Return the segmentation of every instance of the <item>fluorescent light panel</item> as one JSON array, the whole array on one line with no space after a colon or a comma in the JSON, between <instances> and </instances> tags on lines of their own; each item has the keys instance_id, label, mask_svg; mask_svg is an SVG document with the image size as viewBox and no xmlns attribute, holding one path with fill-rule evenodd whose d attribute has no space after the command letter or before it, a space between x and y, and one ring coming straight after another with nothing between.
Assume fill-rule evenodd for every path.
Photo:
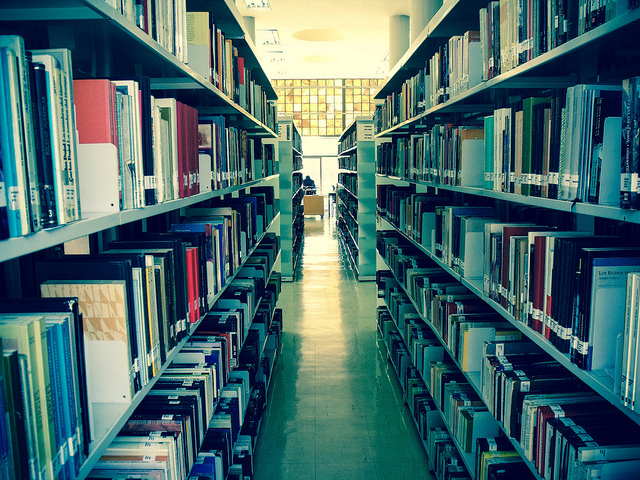
<instances>
[{"instance_id":1,"label":"fluorescent light panel","mask_svg":"<svg viewBox=\"0 0 640 480\"><path fill-rule=\"evenodd\" d=\"M257 31L258 35L258 44L266 46L277 46L281 45L279 35L278 29L261 29Z\"/></svg>"},{"instance_id":2,"label":"fluorescent light panel","mask_svg":"<svg viewBox=\"0 0 640 480\"><path fill-rule=\"evenodd\" d=\"M271 8L268 0L245 0L245 2L247 9L252 10L270 10Z\"/></svg>"}]
</instances>

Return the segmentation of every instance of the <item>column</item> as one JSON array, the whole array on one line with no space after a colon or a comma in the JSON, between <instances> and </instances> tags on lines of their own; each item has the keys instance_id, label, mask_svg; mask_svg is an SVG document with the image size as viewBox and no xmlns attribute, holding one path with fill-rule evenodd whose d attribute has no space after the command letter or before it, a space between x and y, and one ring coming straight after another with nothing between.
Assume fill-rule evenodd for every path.
<instances>
[{"instance_id":1,"label":"column","mask_svg":"<svg viewBox=\"0 0 640 480\"><path fill-rule=\"evenodd\" d=\"M409 30L410 26L409 17L405 15L398 15L389 17L389 70L391 71L399 60L409 47L410 34Z\"/></svg>"},{"instance_id":2,"label":"column","mask_svg":"<svg viewBox=\"0 0 640 480\"><path fill-rule=\"evenodd\" d=\"M411 0L410 11L410 25L411 45L422 31L427 24L433 14L427 15L430 10L431 5L430 4L440 0Z\"/></svg>"},{"instance_id":3,"label":"column","mask_svg":"<svg viewBox=\"0 0 640 480\"><path fill-rule=\"evenodd\" d=\"M255 44L256 40L256 38L255 17L251 16L243 16L244 24L245 24L245 28L254 44Z\"/></svg>"}]
</instances>

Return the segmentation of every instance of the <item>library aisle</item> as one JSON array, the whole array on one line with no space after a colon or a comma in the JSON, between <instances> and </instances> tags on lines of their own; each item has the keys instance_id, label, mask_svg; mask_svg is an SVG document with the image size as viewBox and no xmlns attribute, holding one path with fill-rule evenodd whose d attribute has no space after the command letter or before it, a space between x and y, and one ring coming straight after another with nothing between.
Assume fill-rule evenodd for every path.
<instances>
[{"instance_id":1,"label":"library aisle","mask_svg":"<svg viewBox=\"0 0 640 480\"><path fill-rule=\"evenodd\" d=\"M282 352L273 375L271 397L263 419L255 456L255 480L299 479L310 480L384 479L405 480L431 479L427 466L427 459L411 417L403 401L401 389L387 359L384 344L376 339L376 319L375 282L357 283L338 244L334 218L306 218L303 258L294 282L283 284L279 305L283 308L285 319Z\"/></svg>"}]
</instances>

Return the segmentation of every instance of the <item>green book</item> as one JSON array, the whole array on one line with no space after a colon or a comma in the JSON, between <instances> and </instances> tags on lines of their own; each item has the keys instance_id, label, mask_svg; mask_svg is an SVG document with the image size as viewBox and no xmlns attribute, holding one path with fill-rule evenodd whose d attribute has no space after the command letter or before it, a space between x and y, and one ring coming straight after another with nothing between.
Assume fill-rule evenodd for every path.
<instances>
[{"instance_id":1,"label":"green book","mask_svg":"<svg viewBox=\"0 0 640 480\"><path fill-rule=\"evenodd\" d=\"M490 190L494 189L494 116L492 115L484 118L484 137L485 141L484 172L484 188Z\"/></svg>"},{"instance_id":2,"label":"green book","mask_svg":"<svg viewBox=\"0 0 640 480\"><path fill-rule=\"evenodd\" d=\"M521 193L526 196L530 195L532 180L532 169L531 162L532 158L533 134L534 129L533 120L533 107L538 104L545 102L550 104L551 98L533 97L523 99L523 125L522 148L522 182Z\"/></svg>"}]
</instances>

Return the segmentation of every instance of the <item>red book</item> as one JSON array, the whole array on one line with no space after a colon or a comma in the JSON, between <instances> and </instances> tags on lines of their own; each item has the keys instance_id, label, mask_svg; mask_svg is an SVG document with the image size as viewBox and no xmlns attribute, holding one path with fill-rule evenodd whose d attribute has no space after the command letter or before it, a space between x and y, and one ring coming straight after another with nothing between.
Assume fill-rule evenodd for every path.
<instances>
[{"instance_id":1,"label":"red book","mask_svg":"<svg viewBox=\"0 0 640 480\"><path fill-rule=\"evenodd\" d=\"M178 160L178 176L180 183L180 198L184 198L188 196L188 170L186 154L186 142L185 138L186 134L185 121L185 110L186 106L180 102L177 102L177 124Z\"/></svg>"},{"instance_id":2,"label":"red book","mask_svg":"<svg viewBox=\"0 0 640 480\"><path fill-rule=\"evenodd\" d=\"M218 80L216 85L219 90L223 91L223 82L224 78L223 67L222 55L223 55L222 49L222 45L224 45L224 38L220 29L217 29L216 36L216 45L217 53L216 51L217 65L217 76Z\"/></svg>"},{"instance_id":3,"label":"red book","mask_svg":"<svg viewBox=\"0 0 640 480\"><path fill-rule=\"evenodd\" d=\"M196 268L198 251L197 247L188 247L186 250L186 260L187 289L188 311L188 318L190 323L195 323L199 318L199 309L197 287L196 281L197 279L197 266Z\"/></svg>"},{"instance_id":4,"label":"red book","mask_svg":"<svg viewBox=\"0 0 640 480\"><path fill-rule=\"evenodd\" d=\"M191 190L191 196L200 193L199 180L199 153L198 130L198 109L189 106L189 137L190 141L188 145L191 162L192 181Z\"/></svg>"},{"instance_id":5,"label":"red book","mask_svg":"<svg viewBox=\"0 0 640 480\"><path fill-rule=\"evenodd\" d=\"M109 79L84 79L73 81L74 97L74 103L76 107L76 122L80 144L101 143L110 143L118 147L118 133L115 85Z\"/></svg>"},{"instance_id":6,"label":"red book","mask_svg":"<svg viewBox=\"0 0 640 480\"><path fill-rule=\"evenodd\" d=\"M540 235L535 237L534 242L534 252L535 271L534 278L530 279L530 283L529 288L533 288L532 304L533 312L530 324L531 328L540 333L543 333L544 319L543 320L544 310L544 294L545 272L546 242L546 236Z\"/></svg>"}]
</instances>

